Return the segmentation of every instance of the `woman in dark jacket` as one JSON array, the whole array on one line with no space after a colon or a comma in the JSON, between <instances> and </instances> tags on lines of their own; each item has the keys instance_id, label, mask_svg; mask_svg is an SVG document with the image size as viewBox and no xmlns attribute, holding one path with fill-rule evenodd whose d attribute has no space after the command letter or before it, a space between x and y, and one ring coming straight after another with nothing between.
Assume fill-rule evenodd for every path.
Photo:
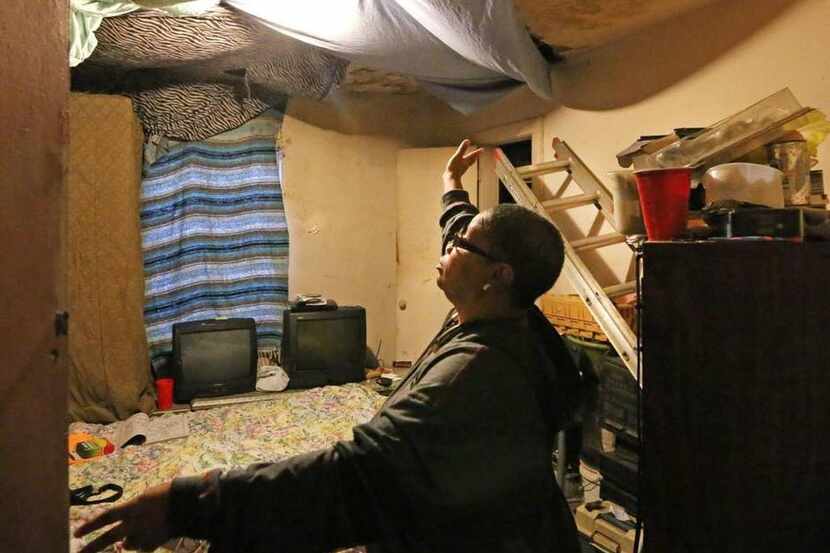
<instances>
[{"instance_id":1,"label":"woman in dark jacket","mask_svg":"<svg viewBox=\"0 0 830 553\"><path fill-rule=\"evenodd\" d=\"M354 440L286 460L223 473L214 470L202 476L176 479L106 512L79 529L78 536L114 524L82 551L90 553L122 539L126 548L153 549L176 535L208 539L213 551L265 552L320 552L364 543L369 550L391 553L526 552L579 552L574 522L552 472L551 456L557 431L571 418L578 401L578 374L560 338L533 303L558 277L564 258L562 239L548 220L524 208L507 204L479 214L461 185L461 177L481 153L465 140L448 162L443 178L442 248L436 281L454 307L444 324L403 381L370 422L354 428Z\"/></svg>"}]
</instances>

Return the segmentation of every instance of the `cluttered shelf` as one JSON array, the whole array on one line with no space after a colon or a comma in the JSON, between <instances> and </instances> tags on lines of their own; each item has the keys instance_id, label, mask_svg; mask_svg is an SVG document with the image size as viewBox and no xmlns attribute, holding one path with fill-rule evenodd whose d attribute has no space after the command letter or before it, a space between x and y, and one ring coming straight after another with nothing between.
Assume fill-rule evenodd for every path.
<instances>
[{"instance_id":1,"label":"cluttered shelf","mask_svg":"<svg viewBox=\"0 0 830 553\"><path fill-rule=\"evenodd\" d=\"M668 135L641 137L617 156L620 166L634 171L618 171L614 178L636 188L639 201L632 206L640 211L649 240L669 240L681 238L719 238L760 237L788 239L830 239L830 227L822 170L818 168L818 148L830 131L830 124L819 110L801 105L789 89L784 89L707 128L677 129Z\"/></svg>"}]
</instances>

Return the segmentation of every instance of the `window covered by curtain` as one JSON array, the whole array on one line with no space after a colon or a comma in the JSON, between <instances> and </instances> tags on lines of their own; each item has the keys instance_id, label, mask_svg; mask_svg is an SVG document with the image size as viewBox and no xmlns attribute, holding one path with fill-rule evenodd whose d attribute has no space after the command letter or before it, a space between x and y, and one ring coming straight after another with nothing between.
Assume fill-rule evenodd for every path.
<instances>
[{"instance_id":1,"label":"window covered by curtain","mask_svg":"<svg viewBox=\"0 0 830 553\"><path fill-rule=\"evenodd\" d=\"M253 317L257 323L258 346L275 346L281 337L283 308L287 305L288 282L288 231L281 192L279 154L274 141L281 123L281 114L269 111L238 128L199 142L172 143L167 151L145 170L141 195L141 219L145 282L145 322L151 357L156 358L171 350L171 325L176 322L225 317Z\"/></svg>"}]
</instances>

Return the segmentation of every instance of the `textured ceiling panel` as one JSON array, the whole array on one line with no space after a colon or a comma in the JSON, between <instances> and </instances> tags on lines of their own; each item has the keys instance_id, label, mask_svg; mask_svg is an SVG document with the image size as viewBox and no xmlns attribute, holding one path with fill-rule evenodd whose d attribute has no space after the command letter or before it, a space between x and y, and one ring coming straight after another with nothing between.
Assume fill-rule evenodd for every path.
<instances>
[{"instance_id":1,"label":"textured ceiling panel","mask_svg":"<svg viewBox=\"0 0 830 553\"><path fill-rule=\"evenodd\" d=\"M580 50L601 46L647 26L669 19L715 0L514 0L517 9L530 30L546 44L552 46L556 53L565 53L570 50ZM340 87L353 92L381 92L399 94L414 93L418 88L414 80L409 77L352 64L348 67L346 76Z\"/></svg>"},{"instance_id":2,"label":"textured ceiling panel","mask_svg":"<svg viewBox=\"0 0 830 553\"><path fill-rule=\"evenodd\" d=\"M419 90L415 80L407 76L375 69L353 63L348 66L344 80L339 86L351 92L377 92L397 94L410 94Z\"/></svg>"},{"instance_id":3,"label":"textured ceiling panel","mask_svg":"<svg viewBox=\"0 0 830 553\"><path fill-rule=\"evenodd\" d=\"M711 2L714 0L514 0L516 6L531 31L558 51L593 48L610 42L639 29L670 18L689 10Z\"/></svg>"}]
</instances>

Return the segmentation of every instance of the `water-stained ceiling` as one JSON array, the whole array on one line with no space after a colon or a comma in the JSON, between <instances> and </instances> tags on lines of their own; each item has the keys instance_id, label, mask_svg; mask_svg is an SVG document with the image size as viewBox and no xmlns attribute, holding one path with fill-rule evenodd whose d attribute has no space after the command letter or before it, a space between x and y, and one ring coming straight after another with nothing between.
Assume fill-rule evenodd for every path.
<instances>
[{"instance_id":1,"label":"water-stained ceiling","mask_svg":"<svg viewBox=\"0 0 830 553\"><path fill-rule=\"evenodd\" d=\"M514 0L515 5L525 23L538 40L543 43L542 48L552 54L566 59L570 54L603 46L648 26L653 25L709 3L716 0ZM416 92L418 88L414 80L409 77L352 64L348 68L341 87L348 91L405 94Z\"/></svg>"},{"instance_id":2,"label":"water-stained ceiling","mask_svg":"<svg viewBox=\"0 0 830 553\"><path fill-rule=\"evenodd\" d=\"M515 5L523 17L525 22L533 33L559 53L567 55L567 51L588 49L601 46L647 26L655 24L714 1L715 0L514 0Z\"/></svg>"}]
</instances>

